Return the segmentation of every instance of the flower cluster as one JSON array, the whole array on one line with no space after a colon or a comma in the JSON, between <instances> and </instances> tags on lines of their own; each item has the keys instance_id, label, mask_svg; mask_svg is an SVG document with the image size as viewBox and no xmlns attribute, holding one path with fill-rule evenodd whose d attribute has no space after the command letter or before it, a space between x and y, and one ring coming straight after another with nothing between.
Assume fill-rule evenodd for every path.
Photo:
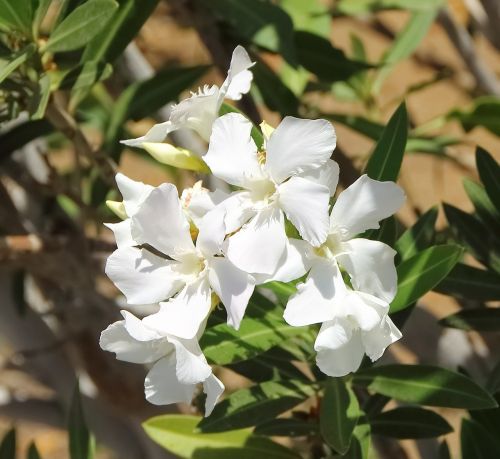
<instances>
[{"instance_id":1,"label":"flower cluster","mask_svg":"<svg viewBox=\"0 0 500 459\"><path fill-rule=\"evenodd\" d=\"M270 281L290 282L305 277L284 309L284 320L291 326L321 324L314 347L317 354L317 365L328 376L343 376L358 369L364 354L376 361L388 346L402 336L388 315L389 305L396 293L397 281L393 250L386 244L356 236L368 230L378 228L381 220L395 213L404 201L404 193L395 183L374 181L365 175L339 194L330 212L330 202L336 191L340 167L330 158L336 145L336 135L330 121L285 117L276 129L262 123L263 145L258 147L252 137L252 124L240 113L230 113L217 117L223 98L237 99L250 88L252 63L244 49L236 47L227 79L221 87L205 87L173 108L170 121L154 126L144 137L127 142L136 145L161 141L174 129L191 128L210 143L201 160L215 177L227 183L231 192L205 190L200 182L180 194L173 184L163 184L155 188L118 174L116 180L124 201L120 206L123 222L107 225L115 234L117 249L107 260L106 273L131 305L156 305L156 312L141 319L123 310L123 320L110 325L102 334L100 347L115 353L118 359L136 363L152 364L145 383L146 399L155 404L166 404L191 400L198 384L202 384L206 397L205 415L210 413L225 388L207 362L198 343L213 308L220 302L226 308L228 325L238 329L255 286ZM291 225L300 238L289 237Z\"/></svg>"}]
</instances>

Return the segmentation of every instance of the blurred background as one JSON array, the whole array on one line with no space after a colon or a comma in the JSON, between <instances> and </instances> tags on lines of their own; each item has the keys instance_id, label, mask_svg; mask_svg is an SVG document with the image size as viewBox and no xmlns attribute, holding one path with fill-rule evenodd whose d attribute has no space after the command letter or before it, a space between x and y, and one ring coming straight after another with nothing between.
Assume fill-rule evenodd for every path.
<instances>
[{"instance_id":1,"label":"blurred background","mask_svg":"<svg viewBox=\"0 0 500 459\"><path fill-rule=\"evenodd\" d=\"M446 1L286 0L271 2L292 19L293 28L277 14L260 13L263 2L167 0L139 2L121 1L114 15L129 14L137 18L124 29L106 28L92 43L102 42L118 30L123 38L110 54L108 47L94 62L111 63L68 79L67 73L61 76L62 83L52 85L41 112L30 108L30 100L43 100L43 92L17 96L15 83L27 86L20 77L0 86L0 228L0 437L13 426L17 428L19 457L23 457L30 443L35 441L42 458L68 458L66 425L70 399L78 376L89 426L98 434L98 458L170 458L141 433L140 420L169 410L148 405L143 398L144 369L117 361L97 345L100 331L117 319L123 300L103 274L103 263L114 247L113 235L101 225L117 219L105 206L105 199L120 200L112 178L117 170L153 186L170 181L183 188L201 177L157 163L143 150L124 148L117 140L143 135L154 123L167 119L169 103L184 97L201 85L223 83L233 47L243 43L257 62L252 93L238 105L257 123L262 119L275 126L284 115L330 118L338 133L338 147L333 157L341 166L341 188L357 179L384 125L402 101L406 99L411 131L400 179L409 199L398 217L406 227L434 206L438 206L436 238L446 239L456 237L440 204L444 202L471 214L475 209L464 187L464 177L477 182L475 148L479 144L500 161L500 7L497 0L450 0ZM471 372L481 381L493 366L499 342L497 334L442 327L436 320L492 299L491 295L462 295L456 285L448 284L425 296L405 326L403 339L388 349L384 361L432 363ZM379 458L436 458L429 440L423 441L381 442ZM41 41L62 8L74 9L81 1L53 0L39 28ZM43 62L45 72L71 69L82 50L56 54L50 62ZM193 133L179 132L171 140L201 154L206 147ZM218 370L229 391L249 383L243 376L227 369ZM290 55L287 33L296 34L297 56ZM472 267L486 266L473 252L465 259ZM240 7L255 3L258 22ZM458 412L442 410L451 423L460 419ZM458 436L449 435L451 452L457 452ZM317 61L303 55L318 49Z\"/></svg>"}]
</instances>

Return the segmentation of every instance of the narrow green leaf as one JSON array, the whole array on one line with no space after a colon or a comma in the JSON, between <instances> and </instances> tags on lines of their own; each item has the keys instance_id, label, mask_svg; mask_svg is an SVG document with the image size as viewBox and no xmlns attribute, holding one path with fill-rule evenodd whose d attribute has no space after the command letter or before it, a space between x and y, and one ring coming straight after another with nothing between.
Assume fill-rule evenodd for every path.
<instances>
[{"instance_id":1,"label":"narrow green leaf","mask_svg":"<svg viewBox=\"0 0 500 459\"><path fill-rule=\"evenodd\" d=\"M461 445L462 459L490 459L500 457L500 447L498 442L478 423L464 418L462 420L460 441Z\"/></svg>"},{"instance_id":2,"label":"narrow green leaf","mask_svg":"<svg viewBox=\"0 0 500 459\"><path fill-rule=\"evenodd\" d=\"M391 397L401 401L423 405L470 409L496 408L497 404L493 397L472 380L461 374L442 368L423 365L405 365L395 364L361 370L352 376L354 384L367 388L372 391Z\"/></svg>"},{"instance_id":3,"label":"narrow green leaf","mask_svg":"<svg viewBox=\"0 0 500 459\"><path fill-rule=\"evenodd\" d=\"M450 453L448 445L445 439L439 444L438 453L438 459L452 459Z\"/></svg>"},{"instance_id":4,"label":"narrow green leaf","mask_svg":"<svg viewBox=\"0 0 500 459\"><path fill-rule=\"evenodd\" d=\"M308 32L298 31L295 34L295 44L299 62L302 66L315 75L322 81L331 83L332 82L346 80L357 73L368 69L372 67L370 64L354 61L346 57L343 51L332 46L329 40L317 35Z\"/></svg>"},{"instance_id":5,"label":"narrow green leaf","mask_svg":"<svg viewBox=\"0 0 500 459\"><path fill-rule=\"evenodd\" d=\"M85 48L82 58L82 62L94 61L111 62L115 61L121 54L137 34L143 25L153 12L160 0L118 0L119 8L108 23L105 30L102 31L92 39Z\"/></svg>"},{"instance_id":6,"label":"narrow green leaf","mask_svg":"<svg viewBox=\"0 0 500 459\"><path fill-rule=\"evenodd\" d=\"M3 26L6 28L15 31L21 31L27 36L29 36L31 32L32 8L30 0L0 0L0 30Z\"/></svg>"},{"instance_id":7,"label":"narrow green leaf","mask_svg":"<svg viewBox=\"0 0 500 459\"><path fill-rule=\"evenodd\" d=\"M438 213L437 207L432 207L420 217L414 225L403 233L399 239L395 242L395 248L403 261L415 255L419 252L430 246L433 243L435 234L435 224L437 219Z\"/></svg>"},{"instance_id":8,"label":"narrow green leaf","mask_svg":"<svg viewBox=\"0 0 500 459\"><path fill-rule=\"evenodd\" d=\"M408 133L408 119L405 102L403 102L394 113L384 129L380 138L366 166L365 173L373 179L384 181L396 181L400 170L407 141Z\"/></svg>"},{"instance_id":9,"label":"narrow green leaf","mask_svg":"<svg viewBox=\"0 0 500 459\"><path fill-rule=\"evenodd\" d=\"M403 439L416 439L437 437L452 432L453 428L448 423L448 422L435 412L417 407L400 407L379 414L369 419L373 434L394 438Z\"/></svg>"},{"instance_id":10,"label":"narrow green leaf","mask_svg":"<svg viewBox=\"0 0 500 459\"><path fill-rule=\"evenodd\" d=\"M486 384L486 388L492 393L496 393L500 391L500 359L490 373Z\"/></svg>"},{"instance_id":11,"label":"narrow green leaf","mask_svg":"<svg viewBox=\"0 0 500 459\"><path fill-rule=\"evenodd\" d=\"M256 426L254 433L259 435L270 436L296 437L317 435L319 432L319 426L312 422L294 418L277 418L263 423Z\"/></svg>"},{"instance_id":12,"label":"narrow green leaf","mask_svg":"<svg viewBox=\"0 0 500 459\"><path fill-rule=\"evenodd\" d=\"M33 20L32 25L32 30L34 38L37 39L39 38L39 30L42 23L45 17L52 2L52 0L39 0L35 11Z\"/></svg>"},{"instance_id":13,"label":"narrow green leaf","mask_svg":"<svg viewBox=\"0 0 500 459\"><path fill-rule=\"evenodd\" d=\"M370 454L371 436L371 429L369 424L365 421L361 422L361 418L360 421L354 430L349 449L344 455L340 456L345 459L369 459Z\"/></svg>"},{"instance_id":14,"label":"narrow green leaf","mask_svg":"<svg viewBox=\"0 0 500 459\"><path fill-rule=\"evenodd\" d=\"M165 449L182 458L189 459L193 458L200 459L254 459L259 456L268 459L300 459L299 455L284 447L273 442L269 439L252 435L251 429L236 430L228 432L207 434L196 432L196 426L202 418L188 415L165 415L152 418L143 423L143 427L149 437Z\"/></svg>"},{"instance_id":15,"label":"narrow green leaf","mask_svg":"<svg viewBox=\"0 0 500 459\"><path fill-rule=\"evenodd\" d=\"M500 135L500 124L498 121L500 114L500 98L493 96L483 96L474 100L472 107L468 110L452 110L447 116L448 119L458 120L462 125L463 129L467 132L479 126L483 127L496 135Z\"/></svg>"},{"instance_id":16,"label":"narrow green leaf","mask_svg":"<svg viewBox=\"0 0 500 459\"><path fill-rule=\"evenodd\" d=\"M27 459L41 459L41 457L36 446L34 442L32 442L29 447L27 457Z\"/></svg>"},{"instance_id":17,"label":"narrow green leaf","mask_svg":"<svg viewBox=\"0 0 500 459\"><path fill-rule=\"evenodd\" d=\"M392 9L398 9L420 11L434 10L442 6L446 2L443 0L421 0L417 1L413 0L340 0L336 6L341 13L348 15L365 15L365 14L381 10Z\"/></svg>"},{"instance_id":18,"label":"narrow green leaf","mask_svg":"<svg viewBox=\"0 0 500 459\"><path fill-rule=\"evenodd\" d=\"M28 60L34 53L36 49L36 45L31 44L12 55L7 64L3 66L0 66L0 84L14 71Z\"/></svg>"},{"instance_id":19,"label":"narrow green leaf","mask_svg":"<svg viewBox=\"0 0 500 459\"><path fill-rule=\"evenodd\" d=\"M479 308L463 310L439 320L440 324L447 327L460 329L467 331L500 331L500 308L492 308L483 307Z\"/></svg>"},{"instance_id":20,"label":"narrow green leaf","mask_svg":"<svg viewBox=\"0 0 500 459\"><path fill-rule=\"evenodd\" d=\"M0 459L16 459L16 430L13 428L7 432L3 438L0 444Z\"/></svg>"},{"instance_id":21,"label":"narrow green leaf","mask_svg":"<svg viewBox=\"0 0 500 459\"><path fill-rule=\"evenodd\" d=\"M488 226L496 233L500 233L500 213L490 199L484 187L477 183L469 179L465 178L463 181L464 188L469 198L474 205L475 213L484 224Z\"/></svg>"},{"instance_id":22,"label":"narrow green leaf","mask_svg":"<svg viewBox=\"0 0 500 459\"><path fill-rule=\"evenodd\" d=\"M365 232L364 236L365 238L382 242L392 247L393 247L397 236L398 224L394 216L391 216L380 222L380 228L376 229L372 229Z\"/></svg>"},{"instance_id":23,"label":"narrow green leaf","mask_svg":"<svg viewBox=\"0 0 500 459\"><path fill-rule=\"evenodd\" d=\"M476 163L479 175L487 193L491 201L500 213L500 166L490 154L485 150L479 147L476 149Z\"/></svg>"},{"instance_id":24,"label":"narrow green leaf","mask_svg":"<svg viewBox=\"0 0 500 459\"><path fill-rule=\"evenodd\" d=\"M253 426L271 419L301 403L315 393L315 387L298 380L285 380L281 381L269 381L259 384L247 389L238 390L230 395L217 405L210 416L201 420L198 427L202 432L210 433L215 432L220 432Z\"/></svg>"},{"instance_id":25,"label":"narrow green leaf","mask_svg":"<svg viewBox=\"0 0 500 459\"><path fill-rule=\"evenodd\" d=\"M462 256L464 250L460 247L455 245L437 245L422 251L400 263L397 267L398 279L398 290L396 296L391 304L390 312L394 313L403 309L416 301L422 296L441 282L458 262Z\"/></svg>"},{"instance_id":26,"label":"narrow green leaf","mask_svg":"<svg viewBox=\"0 0 500 459\"><path fill-rule=\"evenodd\" d=\"M348 451L353 433L358 421L360 414L359 404L355 394L342 378L329 378L327 381L323 399L321 403L320 418L320 428L323 439L336 451L343 454Z\"/></svg>"},{"instance_id":27,"label":"narrow green leaf","mask_svg":"<svg viewBox=\"0 0 500 459\"><path fill-rule=\"evenodd\" d=\"M494 272L466 265L462 263L457 264L443 281L434 288L435 291L449 295L457 296L461 298L483 301L491 301L500 300L500 276Z\"/></svg>"},{"instance_id":28,"label":"narrow green leaf","mask_svg":"<svg viewBox=\"0 0 500 459\"><path fill-rule=\"evenodd\" d=\"M104 28L119 6L114 0L88 0L73 11L58 25L52 33L43 51L57 52L70 51L83 47L97 34Z\"/></svg>"},{"instance_id":29,"label":"narrow green leaf","mask_svg":"<svg viewBox=\"0 0 500 459\"><path fill-rule=\"evenodd\" d=\"M33 105L31 109L32 113L31 118L33 120L39 120L43 118L48 104L51 92L51 81L50 76L47 72L39 79L37 93L29 103Z\"/></svg>"},{"instance_id":30,"label":"narrow green leaf","mask_svg":"<svg viewBox=\"0 0 500 459\"><path fill-rule=\"evenodd\" d=\"M70 409L68 426L69 436L69 449L71 459L91 459L93 456L93 442L91 434L86 424L79 389L77 383L73 396L72 403Z\"/></svg>"}]
</instances>

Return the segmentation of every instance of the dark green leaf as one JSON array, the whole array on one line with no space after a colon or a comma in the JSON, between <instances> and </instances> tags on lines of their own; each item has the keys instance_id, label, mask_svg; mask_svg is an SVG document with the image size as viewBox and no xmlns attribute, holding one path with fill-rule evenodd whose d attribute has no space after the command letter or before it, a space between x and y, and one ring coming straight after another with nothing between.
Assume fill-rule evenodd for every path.
<instances>
[{"instance_id":1,"label":"dark green leaf","mask_svg":"<svg viewBox=\"0 0 500 459\"><path fill-rule=\"evenodd\" d=\"M442 368L423 365L404 365L394 364L362 370L353 375L354 384L365 387L372 391L391 397L401 401L423 405L470 409L478 409L493 408L498 405L491 395L469 378L461 374Z\"/></svg>"},{"instance_id":2,"label":"dark green leaf","mask_svg":"<svg viewBox=\"0 0 500 459\"><path fill-rule=\"evenodd\" d=\"M25 279L26 275L25 271L21 270L16 272L12 276L12 297L15 303L16 309L18 313L22 316L26 313L27 307L25 296Z\"/></svg>"},{"instance_id":3,"label":"dark green leaf","mask_svg":"<svg viewBox=\"0 0 500 459\"><path fill-rule=\"evenodd\" d=\"M85 3L78 7L67 16L55 29L52 33L43 51L59 52L75 50L84 46L97 34L104 28L118 8L118 4L113 0L87 0Z\"/></svg>"},{"instance_id":4,"label":"dark green leaf","mask_svg":"<svg viewBox=\"0 0 500 459\"><path fill-rule=\"evenodd\" d=\"M408 135L408 118L405 104L403 102L393 115L384 129L380 138L375 148L368 161L365 172L372 179L384 181L396 181L398 177L404 154Z\"/></svg>"},{"instance_id":5,"label":"dark green leaf","mask_svg":"<svg viewBox=\"0 0 500 459\"><path fill-rule=\"evenodd\" d=\"M460 439L461 445L462 459L490 459L500 457L500 447L498 442L479 424L473 420L463 419L461 427L461 434Z\"/></svg>"},{"instance_id":6,"label":"dark green leaf","mask_svg":"<svg viewBox=\"0 0 500 459\"><path fill-rule=\"evenodd\" d=\"M441 282L458 262L462 256L464 250L460 247L455 245L437 245L429 248L403 261L397 266L398 280L398 290L395 299L391 302L390 312L394 313L403 309L416 301L422 296Z\"/></svg>"},{"instance_id":7,"label":"dark green leaf","mask_svg":"<svg viewBox=\"0 0 500 459\"><path fill-rule=\"evenodd\" d=\"M435 234L435 224L437 219L438 213L437 207L432 207L420 217L414 225L403 233L401 237L396 241L395 247L399 254L402 260L408 259L428 247L433 243Z\"/></svg>"},{"instance_id":8,"label":"dark green leaf","mask_svg":"<svg viewBox=\"0 0 500 459\"><path fill-rule=\"evenodd\" d=\"M448 445L445 439L440 444L438 450L438 459L452 459L450 453Z\"/></svg>"},{"instance_id":9,"label":"dark green leaf","mask_svg":"<svg viewBox=\"0 0 500 459\"><path fill-rule=\"evenodd\" d=\"M27 459L41 459L41 457L35 444L35 443L32 442L29 447L27 457Z\"/></svg>"},{"instance_id":10,"label":"dark green leaf","mask_svg":"<svg viewBox=\"0 0 500 459\"><path fill-rule=\"evenodd\" d=\"M181 458L190 459L254 459L258 457L269 459L300 459L300 456L288 449L266 438L253 436L250 429L237 430L228 432L207 434L196 432L196 426L202 418L188 415L165 415L152 418L145 422L143 426L148 436L164 448Z\"/></svg>"},{"instance_id":11,"label":"dark green leaf","mask_svg":"<svg viewBox=\"0 0 500 459\"><path fill-rule=\"evenodd\" d=\"M159 0L118 0L119 8L108 23L105 29L92 39L85 49L82 58L82 62L93 61L113 62L124 51L126 47L133 39L154 10L159 2Z\"/></svg>"},{"instance_id":12,"label":"dark green leaf","mask_svg":"<svg viewBox=\"0 0 500 459\"><path fill-rule=\"evenodd\" d=\"M493 96L484 96L475 100L471 109L466 111L454 110L448 114L448 119L455 119L459 121L465 131L469 131L479 126L483 127L496 135L500 135L500 124L498 120L500 116L500 98Z\"/></svg>"},{"instance_id":13,"label":"dark green leaf","mask_svg":"<svg viewBox=\"0 0 500 459\"><path fill-rule=\"evenodd\" d=\"M370 448L371 438L371 431L370 426L366 421L361 422L361 418L360 421L354 430L349 449L345 454L339 457L347 459L369 459Z\"/></svg>"},{"instance_id":14,"label":"dark green leaf","mask_svg":"<svg viewBox=\"0 0 500 459\"><path fill-rule=\"evenodd\" d=\"M27 61L34 53L36 49L36 45L30 44L24 48L14 54L9 58L8 62L4 65L0 66L0 84L13 72L19 67Z\"/></svg>"},{"instance_id":15,"label":"dark green leaf","mask_svg":"<svg viewBox=\"0 0 500 459\"><path fill-rule=\"evenodd\" d=\"M205 418L199 423L198 428L203 432L220 432L253 426L269 420L301 403L315 393L315 386L296 380L268 381L250 388L238 390L230 395L217 405L210 416Z\"/></svg>"},{"instance_id":16,"label":"dark green leaf","mask_svg":"<svg viewBox=\"0 0 500 459\"><path fill-rule=\"evenodd\" d=\"M257 426L254 431L255 434L269 436L273 436L296 437L317 435L319 432L319 426L314 423L294 418L277 418L258 425Z\"/></svg>"},{"instance_id":17,"label":"dark green leaf","mask_svg":"<svg viewBox=\"0 0 500 459\"><path fill-rule=\"evenodd\" d=\"M215 15L231 26L235 35L243 39L254 43L261 47L280 54L294 67L296 63L296 57L293 42L293 24L291 19L284 10L266 0L247 0L243 2L238 0L212 0L205 5L214 11Z\"/></svg>"},{"instance_id":18,"label":"dark green leaf","mask_svg":"<svg viewBox=\"0 0 500 459\"><path fill-rule=\"evenodd\" d=\"M496 392L500 391L500 360L499 360L491 372L489 376L486 384L486 388L492 393L496 393Z\"/></svg>"},{"instance_id":19,"label":"dark green leaf","mask_svg":"<svg viewBox=\"0 0 500 459\"><path fill-rule=\"evenodd\" d=\"M500 308L490 308L482 307L480 308L463 310L448 316L440 320L439 323L444 326L469 331L500 331Z\"/></svg>"},{"instance_id":20,"label":"dark green leaf","mask_svg":"<svg viewBox=\"0 0 500 459\"><path fill-rule=\"evenodd\" d=\"M11 153L33 140L39 137L47 134L53 131L53 127L45 120L40 120L36 121L28 121L13 128L0 136L0 143L3 147L0 151L0 162L8 158Z\"/></svg>"},{"instance_id":21,"label":"dark green leaf","mask_svg":"<svg viewBox=\"0 0 500 459\"><path fill-rule=\"evenodd\" d=\"M85 89L91 86L96 82L108 78L112 72L112 67L108 64L101 62L89 61L82 64L80 64L67 71L60 77L60 81L57 85L58 89L71 90Z\"/></svg>"},{"instance_id":22,"label":"dark green leaf","mask_svg":"<svg viewBox=\"0 0 500 459\"><path fill-rule=\"evenodd\" d=\"M323 399L321 403L320 418L320 428L323 439L336 451L343 454L348 451L351 441L352 436L360 415L360 408L355 394L342 378L329 378L327 381Z\"/></svg>"},{"instance_id":23,"label":"dark green leaf","mask_svg":"<svg viewBox=\"0 0 500 459\"><path fill-rule=\"evenodd\" d=\"M396 219L392 215L382 221L379 229L374 229L366 231L363 237L365 238L382 242L392 247L396 241L397 233L397 223Z\"/></svg>"},{"instance_id":24,"label":"dark green leaf","mask_svg":"<svg viewBox=\"0 0 500 459\"><path fill-rule=\"evenodd\" d=\"M2 440L0 444L0 459L16 459L16 430L11 428L5 435Z\"/></svg>"},{"instance_id":25,"label":"dark green leaf","mask_svg":"<svg viewBox=\"0 0 500 459\"><path fill-rule=\"evenodd\" d=\"M484 188L484 187L469 179L464 179L463 184L464 184L464 188L469 198L474 205L476 215L478 216L481 221L493 231L498 234L500 234L500 214L488 196Z\"/></svg>"},{"instance_id":26,"label":"dark green leaf","mask_svg":"<svg viewBox=\"0 0 500 459\"><path fill-rule=\"evenodd\" d=\"M0 0L0 31L2 27L15 31L20 31L29 36L31 32L32 9L31 0Z\"/></svg>"},{"instance_id":27,"label":"dark green leaf","mask_svg":"<svg viewBox=\"0 0 500 459\"><path fill-rule=\"evenodd\" d=\"M379 414L371 418L370 422L372 433L388 437L402 439L413 439L437 437L453 431L449 423L435 412L417 407L400 407Z\"/></svg>"},{"instance_id":28,"label":"dark green leaf","mask_svg":"<svg viewBox=\"0 0 500 459\"><path fill-rule=\"evenodd\" d=\"M493 271L489 271L458 263L449 274L434 290L444 294L457 296L461 298L483 301L489 301L500 300L500 276Z\"/></svg>"},{"instance_id":29,"label":"dark green leaf","mask_svg":"<svg viewBox=\"0 0 500 459\"><path fill-rule=\"evenodd\" d=\"M86 424L79 389L77 384L74 392L72 402L70 409L68 426L69 436L69 449L71 459L91 459L93 456L93 442L91 434Z\"/></svg>"},{"instance_id":30,"label":"dark green leaf","mask_svg":"<svg viewBox=\"0 0 500 459\"><path fill-rule=\"evenodd\" d=\"M368 63L353 61L346 57L343 51L332 46L328 40L320 36L307 32L299 31L295 33L295 44L299 62L302 66L315 75L321 80L327 82L332 82L345 80L357 73L372 67Z\"/></svg>"},{"instance_id":31,"label":"dark green leaf","mask_svg":"<svg viewBox=\"0 0 500 459\"><path fill-rule=\"evenodd\" d=\"M485 150L479 147L478 146L476 153L476 159L477 169L488 196L499 212L500 212L500 166L490 154Z\"/></svg>"}]
</instances>

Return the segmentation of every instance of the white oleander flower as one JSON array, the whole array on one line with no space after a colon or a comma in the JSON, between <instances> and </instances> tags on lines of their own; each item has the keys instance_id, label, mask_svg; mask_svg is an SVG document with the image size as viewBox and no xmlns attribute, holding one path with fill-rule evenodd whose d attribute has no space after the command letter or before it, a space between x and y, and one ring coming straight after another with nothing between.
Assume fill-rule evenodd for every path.
<instances>
[{"instance_id":1,"label":"white oleander flower","mask_svg":"<svg viewBox=\"0 0 500 459\"><path fill-rule=\"evenodd\" d=\"M315 345L318 365L323 372L331 376L342 376L357 369L365 353L373 360L379 359L387 346L400 338L401 334L388 316L389 306L397 291L397 276L394 260L395 251L384 243L355 236L369 229L379 228L379 221L395 213L403 203L405 198L402 189L392 182L378 182L364 175L338 196L331 213L329 234L324 244L317 248L309 247L307 256L310 269L306 281L297 286L297 291L289 300L284 313L285 320L292 326L299 326L322 323ZM344 280L343 274L348 277L348 281Z\"/></svg>"},{"instance_id":2,"label":"white oleander flower","mask_svg":"<svg viewBox=\"0 0 500 459\"><path fill-rule=\"evenodd\" d=\"M330 195L334 192L338 178L338 165L329 159L336 144L335 130L327 120L305 120L287 116L270 135L263 150L259 152L250 134L252 127L251 123L240 114L231 113L218 118L214 123L208 151L204 158L215 176L244 190L235 192L221 204L226 213L225 221L227 234L234 233L228 239L225 253L234 264L246 272L272 275L284 262L289 245L285 230L285 215L297 229L303 238L315 246L321 245L328 235L328 208Z\"/></svg>"},{"instance_id":3,"label":"white oleander flower","mask_svg":"<svg viewBox=\"0 0 500 459\"><path fill-rule=\"evenodd\" d=\"M240 100L242 96L250 90L253 75L249 69L254 65L245 49L241 46L237 46L233 52L227 77L220 88L216 85L210 86L206 85L178 104L173 106L169 121L154 125L143 137L122 141L126 145L138 147L145 143L163 142L169 133L181 129L191 129L197 132L202 138L208 142L211 132L213 123L219 115L219 111L225 99Z\"/></svg>"},{"instance_id":4,"label":"white oleander flower","mask_svg":"<svg viewBox=\"0 0 500 459\"><path fill-rule=\"evenodd\" d=\"M224 385L213 373L200 348L196 337L187 340L166 334L162 334L146 325L144 321L139 319L129 312L122 311L124 320L115 322L101 333L100 344L102 349L115 353L118 360L141 364L153 364L145 379L145 394L148 401L157 405L163 405L182 402L189 403L192 399L198 384L202 384L204 392L206 393L205 412L206 417L211 413L215 404L224 390Z\"/></svg>"},{"instance_id":5,"label":"white oleander flower","mask_svg":"<svg viewBox=\"0 0 500 459\"><path fill-rule=\"evenodd\" d=\"M132 243L120 246L108 259L105 272L125 296L129 304L143 304L160 303L160 312L146 318L144 323L160 332L186 339L193 338L207 318L212 306L212 291L216 294L227 309L229 325L238 328L255 285L253 277L237 268L226 258L222 256L221 247L225 234L223 208L216 208L200 219L196 243L192 241L191 228L178 196L176 186L162 183L158 188L153 188L132 215L129 224Z\"/></svg>"}]
</instances>

